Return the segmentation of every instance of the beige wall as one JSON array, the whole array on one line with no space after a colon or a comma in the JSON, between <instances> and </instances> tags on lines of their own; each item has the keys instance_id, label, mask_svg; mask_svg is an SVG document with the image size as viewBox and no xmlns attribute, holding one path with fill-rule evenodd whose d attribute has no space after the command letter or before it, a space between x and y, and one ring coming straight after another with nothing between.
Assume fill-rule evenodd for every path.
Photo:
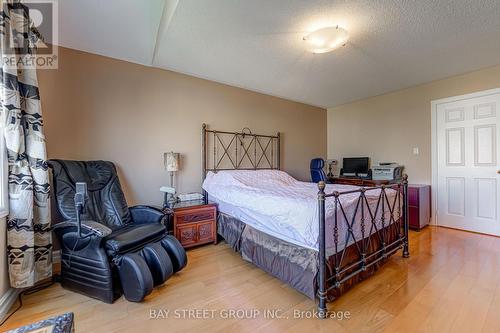
<instances>
[{"instance_id":1,"label":"beige wall","mask_svg":"<svg viewBox=\"0 0 500 333\"><path fill-rule=\"evenodd\" d=\"M204 80L168 71L133 64L68 49L60 48L59 70L40 70L38 74L49 157L86 160L103 159L114 161L119 169L121 179L129 204L142 203L161 204L162 198L158 187L169 184L169 179L163 165L163 153L173 150L183 154L183 166L179 176L179 188L181 192L200 191L201 173L201 126L204 121L216 130L240 130L244 127L250 127L255 134L275 134L279 131L283 134L282 157L283 169L299 179L309 179L309 162L311 158L326 155L326 110Z\"/></svg>"},{"instance_id":2,"label":"beige wall","mask_svg":"<svg viewBox=\"0 0 500 333\"><path fill-rule=\"evenodd\" d=\"M372 162L387 161L395 161L404 165L412 183L431 183L431 101L437 99L500 87L500 66L477 71L371 98L328 109L328 157L339 159L350 156L368 156L372 158ZM414 147L418 147L420 152L418 156L413 155L412 151Z\"/></svg>"}]
</instances>

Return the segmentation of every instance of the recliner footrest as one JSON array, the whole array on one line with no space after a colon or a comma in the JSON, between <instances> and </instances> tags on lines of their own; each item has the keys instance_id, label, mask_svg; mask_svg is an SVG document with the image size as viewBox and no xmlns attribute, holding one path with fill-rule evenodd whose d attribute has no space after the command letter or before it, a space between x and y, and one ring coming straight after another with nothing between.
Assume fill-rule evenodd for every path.
<instances>
[{"instance_id":1,"label":"recliner footrest","mask_svg":"<svg viewBox=\"0 0 500 333\"><path fill-rule=\"evenodd\" d=\"M166 251L159 242L155 243L149 244L142 249L141 254L145 260L150 271L153 279L154 287L163 284L173 273L173 267L172 262Z\"/></svg>"},{"instance_id":2,"label":"recliner footrest","mask_svg":"<svg viewBox=\"0 0 500 333\"><path fill-rule=\"evenodd\" d=\"M187 256L185 250L180 243L175 237L171 235L167 235L167 236L163 238L160 242L161 244L168 254L171 260L173 267L174 274L175 273L183 269L187 264Z\"/></svg>"},{"instance_id":3,"label":"recliner footrest","mask_svg":"<svg viewBox=\"0 0 500 333\"><path fill-rule=\"evenodd\" d=\"M124 296L129 301L136 302L140 302L153 291L153 278L149 268L144 258L137 253L128 253L121 258L118 265L118 269Z\"/></svg>"}]
</instances>

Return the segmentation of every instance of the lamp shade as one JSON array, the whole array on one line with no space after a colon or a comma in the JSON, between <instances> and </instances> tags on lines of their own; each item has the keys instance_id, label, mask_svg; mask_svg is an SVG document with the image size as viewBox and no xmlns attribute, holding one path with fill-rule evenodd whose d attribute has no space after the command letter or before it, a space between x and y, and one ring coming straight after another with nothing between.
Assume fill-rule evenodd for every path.
<instances>
[{"instance_id":1,"label":"lamp shade","mask_svg":"<svg viewBox=\"0 0 500 333\"><path fill-rule=\"evenodd\" d=\"M164 154L164 157L165 169L170 172L174 172L178 171L179 167L179 153L169 152Z\"/></svg>"}]
</instances>

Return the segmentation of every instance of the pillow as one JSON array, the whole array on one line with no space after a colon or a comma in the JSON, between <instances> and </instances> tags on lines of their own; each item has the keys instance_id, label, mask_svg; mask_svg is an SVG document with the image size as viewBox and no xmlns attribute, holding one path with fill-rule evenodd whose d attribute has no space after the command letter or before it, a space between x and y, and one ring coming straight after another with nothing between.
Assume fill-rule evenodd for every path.
<instances>
[{"instance_id":1,"label":"pillow","mask_svg":"<svg viewBox=\"0 0 500 333\"><path fill-rule=\"evenodd\" d=\"M243 186L258 187L263 185L272 186L283 186L296 184L298 181L284 171L278 170L225 170L223 171L218 171L217 173L211 172L208 173L204 184L207 183L221 185Z\"/></svg>"}]
</instances>

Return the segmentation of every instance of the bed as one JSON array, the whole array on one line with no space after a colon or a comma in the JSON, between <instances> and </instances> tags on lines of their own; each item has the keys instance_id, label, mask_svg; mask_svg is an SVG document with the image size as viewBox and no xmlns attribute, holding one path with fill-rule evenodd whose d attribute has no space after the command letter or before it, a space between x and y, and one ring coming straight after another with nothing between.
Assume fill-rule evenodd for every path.
<instances>
[{"instance_id":1,"label":"bed","mask_svg":"<svg viewBox=\"0 0 500 333\"><path fill-rule=\"evenodd\" d=\"M215 131L203 124L202 139L203 188L207 197L218 204L217 232L236 251L245 259L311 298L318 300L318 310L321 316L326 315L326 303L335 299L358 282L370 276L393 254L402 248L403 257L408 257L407 176L401 182L385 186L363 188L347 185L317 184L298 181L280 169L280 133L274 136L253 134L248 128L240 132Z\"/></svg>"}]
</instances>

